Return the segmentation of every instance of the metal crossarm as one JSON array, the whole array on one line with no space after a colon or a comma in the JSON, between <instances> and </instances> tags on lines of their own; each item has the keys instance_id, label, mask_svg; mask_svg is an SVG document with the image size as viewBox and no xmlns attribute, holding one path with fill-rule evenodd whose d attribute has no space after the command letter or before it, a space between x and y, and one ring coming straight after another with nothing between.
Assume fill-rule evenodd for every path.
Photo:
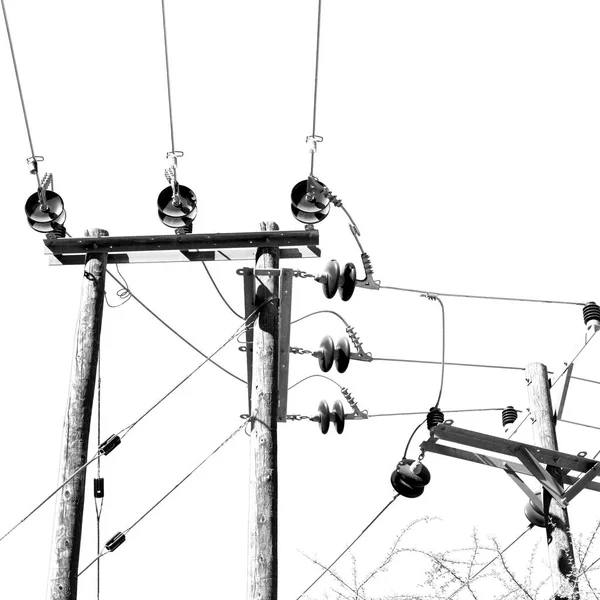
<instances>
[{"instance_id":1,"label":"metal crossarm","mask_svg":"<svg viewBox=\"0 0 600 600\"><path fill-rule=\"evenodd\" d=\"M600 492L600 482L594 480L600 473L600 462L580 456L542 448L507 439L455 427L447 422L432 428L430 438L421 444L421 451L440 454L503 469L518 486L531 498L532 492L516 474L523 474L535 477L561 505L566 506L583 488ZM501 458L452 446L440 444L438 440L442 440L476 449L519 458L520 463L511 462ZM566 492L546 470L541 463L563 469L563 482L571 486ZM570 470L585 474L579 478L569 475Z\"/></svg>"},{"instance_id":2,"label":"metal crossarm","mask_svg":"<svg viewBox=\"0 0 600 600\"><path fill-rule=\"evenodd\" d=\"M254 259L258 247L280 247L280 258L311 258L320 256L319 241L319 233L316 229L307 231L270 231L260 232L138 236L129 236L93 238L61 238L44 240L46 252L50 257L50 265L67 265L84 264L86 253L108 254L108 263L137 263L242 260Z\"/></svg>"}]
</instances>

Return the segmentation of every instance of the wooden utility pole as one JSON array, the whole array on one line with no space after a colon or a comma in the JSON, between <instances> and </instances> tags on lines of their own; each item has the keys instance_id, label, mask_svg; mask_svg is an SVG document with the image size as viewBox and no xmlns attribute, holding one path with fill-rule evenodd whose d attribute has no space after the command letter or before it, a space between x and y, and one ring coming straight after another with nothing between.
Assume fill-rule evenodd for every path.
<instances>
[{"instance_id":1,"label":"wooden utility pole","mask_svg":"<svg viewBox=\"0 0 600 600\"><path fill-rule=\"evenodd\" d=\"M80 311L75 340L67 409L63 431L60 471L60 481L64 481L86 462L98 358L103 308L107 254L87 253L85 263L85 268L81 292ZM84 469L61 490L57 500L48 591L48 600L77 600L77 578L82 527L86 473ZM109 233L100 229L92 229L85 237L106 237Z\"/></svg>"},{"instance_id":2,"label":"wooden utility pole","mask_svg":"<svg viewBox=\"0 0 600 600\"><path fill-rule=\"evenodd\" d=\"M256 306L260 306L266 299L274 299L262 307L254 324L252 384L251 397L250 485L248 575L247 600L276 600L277 596L277 443L279 306L278 296L279 277L272 275L256 274ZM279 248L259 248L256 257L256 269L279 269ZM274 222L261 223L261 231L275 231L279 228Z\"/></svg>"},{"instance_id":3,"label":"wooden utility pole","mask_svg":"<svg viewBox=\"0 0 600 600\"><path fill-rule=\"evenodd\" d=\"M553 585L556 600L580 600L572 542L567 509L562 507L544 488L543 493L544 513L546 517L546 531ZM535 445L540 447L558 451L558 446L555 427L555 420L552 410L549 381L546 366L540 363L533 363L527 366L528 394ZM562 473L559 467L548 466L547 471L562 488Z\"/></svg>"}]
</instances>

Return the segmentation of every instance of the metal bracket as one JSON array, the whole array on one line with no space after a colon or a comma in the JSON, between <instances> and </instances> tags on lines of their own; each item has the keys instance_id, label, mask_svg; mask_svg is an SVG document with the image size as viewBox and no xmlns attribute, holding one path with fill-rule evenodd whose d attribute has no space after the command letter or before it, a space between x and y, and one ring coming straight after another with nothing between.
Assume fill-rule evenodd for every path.
<instances>
[{"instance_id":1,"label":"metal bracket","mask_svg":"<svg viewBox=\"0 0 600 600\"><path fill-rule=\"evenodd\" d=\"M551 394L554 398L555 402L554 406L556 407L556 401L560 393L560 399L558 402L557 419L561 419L563 413L569 386L574 364L570 362L561 380L558 384L558 389L555 391L554 385L551 390Z\"/></svg>"}]
</instances>

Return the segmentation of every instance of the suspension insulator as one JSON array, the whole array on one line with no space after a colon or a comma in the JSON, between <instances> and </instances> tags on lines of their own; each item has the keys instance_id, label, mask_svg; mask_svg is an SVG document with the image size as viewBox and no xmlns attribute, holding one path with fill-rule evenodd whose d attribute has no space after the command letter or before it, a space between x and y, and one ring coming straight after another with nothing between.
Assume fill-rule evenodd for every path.
<instances>
[{"instance_id":1,"label":"suspension insulator","mask_svg":"<svg viewBox=\"0 0 600 600\"><path fill-rule=\"evenodd\" d=\"M185 216L175 217L164 214L159 208L158 213L159 218L163 224L171 228L182 228L192 224L193 221L197 215L197 208L195 208Z\"/></svg>"},{"instance_id":2,"label":"suspension insulator","mask_svg":"<svg viewBox=\"0 0 600 600\"><path fill-rule=\"evenodd\" d=\"M162 190L159 195L157 201L157 205L160 212L164 215L170 217L182 217L190 214L196 207L197 203L197 199L193 191L185 185L176 184L177 193L174 198L173 189L170 185Z\"/></svg>"},{"instance_id":3,"label":"suspension insulator","mask_svg":"<svg viewBox=\"0 0 600 600\"><path fill-rule=\"evenodd\" d=\"M424 491L424 487L415 487L411 486L403 481L398 475L398 474L395 470L391 476L391 482L392 486L397 493L405 497L410 498L414 498L418 497L422 495Z\"/></svg>"},{"instance_id":4,"label":"suspension insulator","mask_svg":"<svg viewBox=\"0 0 600 600\"><path fill-rule=\"evenodd\" d=\"M346 263L340 279L339 294L343 301L348 301L352 296L356 287L356 282L357 274L355 265L352 263Z\"/></svg>"},{"instance_id":5,"label":"suspension insulator","mask_svg":"<svg viewBox=\"0 0 600 600\"><path fill-rule=\"evenodd\" d=\"M45 193L46 204L44 205L40 198L41 191L33 194L27 199L25 206L25 210L29 226L36 231L42 233L49 233L55 230L56 226L63 225L66 219L66 214L62 198L56 193L50 190L46 190Z\"/></svg>"},{"instance_id":6,"label":"suspension insulator","mask_svg":"<svg viewBox=\"0 0 600 600\"><path fill-rule=\"evenodd\" d=\"M588 302L583 308L583 314L584 322L586 326L592 325L596 325L600 326L600 307L594 302Z\"/></svg>"},{"instance_id":7,"label":"suspension insulator","mask_svg":"<svg viewBox=\"0 0 600 600\"><path fill-rule=\"evenodd\" d=\"M293 188L291 194L292 205L302 212L311 213L316 213L323 210L328 207L330 201L324 184L317 179L311 178L298 182Z\"/></svg>"},{"instance_id":8,"label":"suspension insulator","mask_svg":"<svg viewBox=\"0 0 600 600\"><path fill-rule=\"evenodd\" d=\"M510 405L502 411L502 423L503 427L513 423L517 420L518 414L514 407Z\"/></svg>"},{"instance_id":9,"label":"suspension insulator","mask_svg":"<svg viewBox=\"0 0 600 600\"><path fill-rule=\"evenodd\" d=\"M294 216L298 221L304 224L311 225L318 223L325 219L329 213L330 207L328 204L323 210L316 212L309 212L301 210L292 203L291 209Z\"/></svg>"},{"instance_id":10,"label":"suspension insulator","mask_svg":"<svg viewBox=\"0 0 600 600\"><path fill-rule=\"evenodd\" d=\"M341 337L338 341L335 347L334 354L334 359L336 367L339 373L344 373L347 369L349 365L350 361L350 340L346 337Z\"/></svg>"},{"instance_id":11,"label":"suspension insulator","mask_svg":"<svg viewBox=\"0 0 600 600\"><path fill-rule=\"evenodd\" d=\"M323 274L317 278L322 284L324 294L328 299L332 299L335 295L337 289L338 289L340 281L340 268L339 263L335 260L330 260L326 265Z\"/></svg>"},{"instance_id":12,"label":"suspension insulator","mask_svg":"<svg viewBox=\"0 0 600 600\"><path fill-rule=\"evenodd\" d=\"M342 434L345 424L345 416L343 406L341 400L336 400L333 404L332 410L335 417L335 428L338 434Z\"/></svg>"},{"instance_id":13,"label":"suspension insulator","mask_svg":"<svg viewBox=\"0 0 600 600\"><path fill-rule=\"evenodd\" d=\"M320 400L318 407L318 413L320 430L324 434L328 433L330 422L330 417L329 404L324 400Z\"/></svg>"},{"instance_id":14,"label":"suspension insulator","mask_svg":"<svg viewBox=\"0 0 600 600\"><path fill-rule=\"evenodd\" d=\"M97 498L103 498L104 496L104 478L95 478L94 481L94 497Z\"/></svg>"},{"instance_id":15,"label":"suspension insulator","mask_svg":"<svg viewBox=\"0 0 600 600\"><path fill-rule=\"evenodd\" d=\"M325 336L321 341L320 347L317 353L318 362L320 369L324 372L328 372L331 368L333 364L334 360L334 351L335 351L333 339L331 336Z\"/></svg>"},{"instance_id":16,"label":"suspension insulator","mask_svg":"<svg viewBox=\"0 0 600 600\"><path fill-rule=\"evenodd\" d=\"M444 413L440 409L436 407L432 407L427 415L426 424L427 422L427 428L430 429L444 422Z\"/></svg>"},{"instance_id":17,"label":"suspension insulator","mask_svg":"<svg viewBox=\"0 0 600 600\"><path fill-rule=\"evenodd\" d=\"M545 518L542 500L541 497L541 491L536 494L536 500L534 501L530 499L525 505L524 511L525 515L530 522L535 526L540 527L545 527Z\"/></svg>"}]
</instances>

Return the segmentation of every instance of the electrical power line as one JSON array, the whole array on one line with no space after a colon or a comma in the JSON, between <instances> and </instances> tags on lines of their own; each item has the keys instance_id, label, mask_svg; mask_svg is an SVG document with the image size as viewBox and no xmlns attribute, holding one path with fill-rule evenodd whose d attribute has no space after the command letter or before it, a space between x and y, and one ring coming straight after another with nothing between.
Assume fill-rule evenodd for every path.
<instances>
[{"instance_id":1,"label":"electrical power line","mask_svg":"<svg viewBox=\"0 0 600 600\"><path fill-rule=\"evenodd\" d=\"M583 302L562 301L538 299L532 299L513 297L504 297L477 295L459 294L433 292L429 292L422 290L390 286L380 285L380 289L385 289L411 293L426 294L437 296L476 299L486 300L507 301L537 303L554 304L578 306L584 306L587 304Z\"/></svg>"},{"instance_id":2,"label":"electrical power line","mask_svg":"<svg viewBox=\"0 0 600 600\"><path fill-rule=\"evenodd\" d=\"M520 534L507 546L499 553L497 554L473 576L468 578L467 582L463 583L460 588L456 590L449 596L444 600L450 600L455 597L457 593L458 593L472 582L488 567L499 557L501 556L509 549L518 541L529 531L534 527L533 524L530 524L525 531Z\"/></svg>"},{"instance_id":3,"label":"electrical power line","mask_svg":"<svg viewBox=\"0 0 600 600\"><path fill-rule=\"evenodd\" d=\"M35 162L36 156L33 146L31 133L22 90L17 64L10 29L7 15L4 0L1 0L2 9L7 32L10 50L14 69L21 103L28 139L31 152L31 157ZM37 167L35 173L38 185L38 188L41 188L41 184Z\"/></svg>"},{"instance_id":4,"label":"electrical power line","mask_svg":"<svg viewBox=\"0 0 600 600\"><path fill-rule=\"evenodd\" d=\"M232 313L240 319L243 319L243 317L233 309L224 296L221 292L218 286L212 276L205 262L201 260L201 263L205 270L209 278L218 294L222 300Z\"/></svg>"},{"instance_id":5,"label":"electrical power line","mask_svg":"<svg viewBox=\"0 0 600 600\"><path fill-rule=\"evenodd\" d=\"M166 322L156 313L151 309L134 294L129 287L124 288L133 299L156 319L168 329L199 354L210 361L210 362L229 375L244 384L248 383L247 382L216 362L210 359L206 354L184 337ZM108 269L107 272L119 285L123 285Z\"/></svg>"},{"instance_id":6,"label":"electrical power line","mask_svg":"<svg viewBox=\"0 0 600 600\"><path fill-rule=\"evenodd\" d=\"M343 551L329 566L324 569L324 570L295 600L299 600L328 572L350 549L381 516L398 497L400 494L396 494L384 507L369 523L361 532Z\"/></svg>"},{"instance_id":7,"label":"electrical power line","mask_svg":"<svg viewBox=\"0 0 600 600\"><path fill-rule=\"evenodd\" d=\"M575 361L596 335L597 331L593 331L595 332L588 338L586 340L584 344L572 360L568 363L566 365L559 375L551 382L550 388L552 388L562 377L566 372L571 364L573 364Z\"/></svg>"},{"instance_id":8,"label":"electrical power line","mask_svg":"<svg viewBox=\"0 0 600 600\"><path fill-rule=\"evenodd\" d=\"M122 532L116 535L121 535L125 542L125 536L147 516L154 510L181 485L199 469L215 454L244 428L249 419L248 419L228 436L224 441L198 464L184 477L163 496L149 509L144 513L131 525ZM82 575L85 571L106 554L111 551L113 551L106 548L98 553L98 554L84 569L78 573L78 577Z\"/></svg>"},{"instance_id":9,"label":"electrical power line","mask_svg":"<svg viewBox=\"0 0 600 600\"><path fill-rule=\"evenodd\" d=\"M311 151L311 158L310 175L313 176L314 166L314 161L316 150L316 122L317 106L318 84L319 66L320 44L321 20L321 8L322 4L321 0L318 0L318 11L317 26L315 67L314 86L313 111L312 128L312 139L314 146L314 151Z\"/></svg>"},{"instance_id":10,"label":"electrical power line","mask_svg":"<svg viewBox=\"0 0 600 600\"><path fill-rule=\"evenodd\" d=\"M170 128L171 148L172 153L175 154L174 133L172 110L171 88L169 64L168 51L165 5L164 0L161 0L164 44L165 56L166 76L167 82L168 104Z\"/></svg>"},{"instance_id":11,"label":"electrical power line","mask_svg":"<svg viewBox=\"0 0 600 600\"><path fill-rule=\"evenodd\" d=\"M499 369L510 370L525 371L524 367L500 365L486 364L471 363L451 362L445 361L445 366L471 367L482 368ZM394 358L378 357L372 357L373 361L401 362L406 363L422 364L441 365L441 361Z\"/></svg>"}]
</instances>

